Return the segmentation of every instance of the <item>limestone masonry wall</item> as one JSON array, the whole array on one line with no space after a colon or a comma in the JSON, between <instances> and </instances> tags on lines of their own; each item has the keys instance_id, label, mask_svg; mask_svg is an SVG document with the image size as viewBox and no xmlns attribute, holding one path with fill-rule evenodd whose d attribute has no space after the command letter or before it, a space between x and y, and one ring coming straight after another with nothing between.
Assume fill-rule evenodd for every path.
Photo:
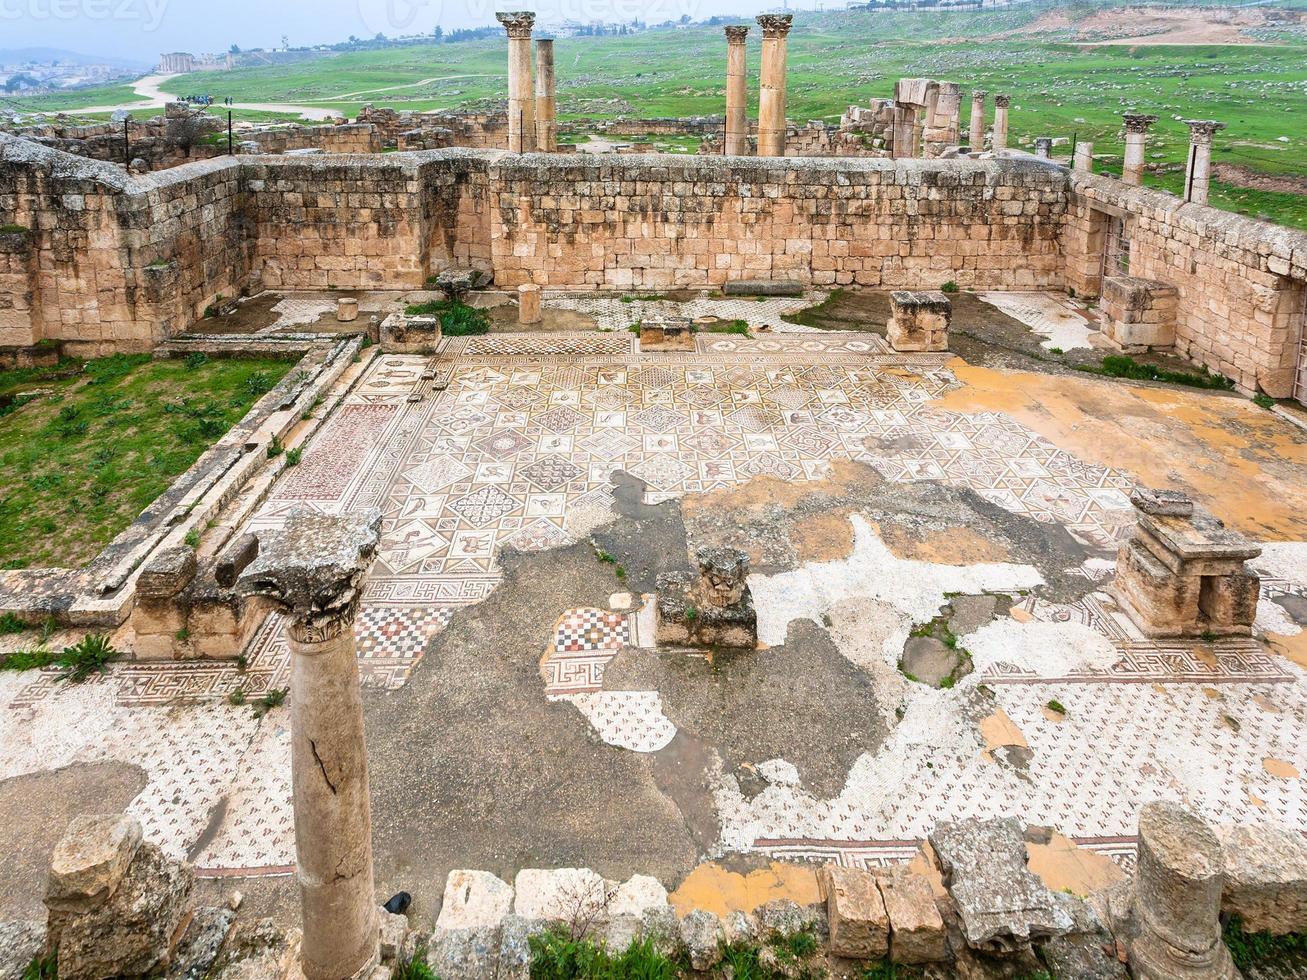
<instances>
[{"instance_id":1,"label":"limestone masonry wall","mask_svg":"<svg viewBox=\"0 0 1307 980\"><path fill-rule=\"evenodd\" d=\"M928 288L950 281L981 288L1061 288L1063 275L1058 240L1067 195L1065 170L1031 161L743 160L736 158L637 156L553 159L504 156L492 166L491 195L496 224L493 257L496 280L500 285L585 286L610 288L719 285L732 279L783 276L817 284Z\"/></svg>"},{"instance_id":2,"label":"limestone masonry wall","mask_svg":"<svg viewBox=\"0 0 1307 980\"><path fill-rule=\"evenodd\" d=\"M286 289L416 287L444 268L471 266L493 272L497 285L612 289L717 286L736 279L794 278L813 285L932 289L947 282L982 289L1071 289L1097 296L1111 222L1130 243L1128 268L1109 269L1176 288L1176 345L1183 354L1234 379L1241 390L1288 396L1307 300L1307 235L1026 157L987 160L773 159L655 156L510 155L497 151L449 149L389 154L224 157L143 176L0 134L0 226L19 226L0 238L0 347L25 347L43 340L62 342L72 354L147 349L193 322L214 299L264 287Z\"/></svg>"},{"instance_id":3,"label":"limestone masonry wall","mask_svg":"<svg viewBox=\"0 0 1307 980\"><path fill-rule=\"evenodd\" d=\"M1064 236L1068 286L1085 295L1099 294L1104 239L1110 219L1123 220L1130 245L1128 274L1177 287L1176 349L1188 358L1234 380L1241 391L1261 390L1276 398L1292 394L1292 377L1307 304L1307 234L1182 200L1166 193L1127 185L1110 178L1076 172L1071 175L1072 192Z\"/></svg>"}]
</instances>

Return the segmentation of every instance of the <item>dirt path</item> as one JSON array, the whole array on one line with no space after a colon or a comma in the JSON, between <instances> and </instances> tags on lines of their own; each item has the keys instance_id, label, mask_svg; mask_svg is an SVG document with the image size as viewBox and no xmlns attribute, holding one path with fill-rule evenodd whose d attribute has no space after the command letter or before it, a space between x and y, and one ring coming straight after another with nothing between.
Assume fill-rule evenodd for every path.
<instances>
[{"instance_id":1,"label":"dirt path","mask_svg":"<svg viewBox=\"0 0 1307 980\"><path fill-rule=\"evenodd\" d=\"M177 76L169 74L158 74L145 77L133 83L134 91L143 101L113 105L85 107L78 109L64 110L65 114L74 115L82 114L109 113L120 110L161 109L178 97L161 89L161 84ZM339 110L308 106L276 103L237 103L229 108L252 111L291 114L314 120L323 120L343 116Z\"/></svg>"}]
</instances>

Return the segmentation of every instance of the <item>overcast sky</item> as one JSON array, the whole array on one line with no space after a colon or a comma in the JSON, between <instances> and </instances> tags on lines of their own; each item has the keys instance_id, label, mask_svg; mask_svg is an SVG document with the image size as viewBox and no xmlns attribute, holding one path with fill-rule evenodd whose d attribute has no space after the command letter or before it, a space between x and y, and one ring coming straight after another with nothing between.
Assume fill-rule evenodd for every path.
<instances>
[{"instance_id":1,"label":"overcast sky","mask_svg":"<svg viewBox=\"0 0 1307 980\"><path fill-rule=\"evenodd\" d=\"M245 47L276 47L284 33L292 46L343 40L351 35L365 37L429 32L438 24L446 30L492 24L495 9L535 9L542 24L565 20L625 22L638 18L653 23L687 14L693 19L732 14L750 14L779 4L778 0L508 0L261 0L0 0L0 48L47 47L154 62L161 52L181 50L196 53L226 51L233 43ZM812 0L800 0L790 6L812 7Z\"/></svg>"}]
</instances>

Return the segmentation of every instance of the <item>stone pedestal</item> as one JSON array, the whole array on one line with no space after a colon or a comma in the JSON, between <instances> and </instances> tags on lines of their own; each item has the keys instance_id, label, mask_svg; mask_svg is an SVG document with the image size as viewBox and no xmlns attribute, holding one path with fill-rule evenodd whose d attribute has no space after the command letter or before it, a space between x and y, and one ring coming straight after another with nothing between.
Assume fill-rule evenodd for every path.
<instances>
[{"instance_id":1,"label":"stone pedestal","mask_svg":"<svg viewBox=\"0 0 1307 980\"><path fill-rule=\"evenodd\" d=\"M1187 120L1186 124L1190 130L1190 141L1184 195L1184 200L1199 204L1207 204L1210 181L1212 140L1215 132L1225 128L1224 124L1210 120Z\"/></svg>"},{"instance_id":2,"label":"stone pedestal","mask_svg":"<svg viewBox=\"0 0 1307 980\"><path fill-rule=\"evenodd\" d=\"M727 51L726 113L724 154L730 156L748 155L747 73L746 46L748 26L726 26Z\"/></svg>"},{"instance_id":3,"label":"stone pedestal","mask_svg":"<svg viewBox=\"0 0 1307 980\"><path fill-rule=\"evenodd\" d=\"M1076 145L1073 156L1073 169L1080 172L1093 173L1093 142L1079 141Z\"/></svg>"},{"instance_id":4,"label":"stone pedestal","mask_svg":"<svg viewBox=\"0 0 1307 980\"><path fill-rule=\"evenodd\" d=\"M357 320L359 313L359 303L356 298L348 297L344 297L338 300L337 309L337 321L343 323Z\"/></svg>"},{"instance_id":5,"label":"stone pedestal","mask_svg":"<svg viewBox=\"0 0 1307 980\"><path fill-rule=\"evenodd\" d=\"M1139 980L1232 980L1239 975L1222 940L1219 918L1223 880L1221 845L1207 824L1172 803L1149 803L1142 808L1139 819L1138 864L1131 907L1130 937L1127 943L1131 973Z\"/></svg>"},{"instance_id":6,"label":"stone pedestal","mask_svg":"<svg viewBox=\"0 0 1307 980\"><path fill-rule=\"evenodd\" d=\"M431 355L437 353L442 336L441 322L438 316L409 316L403 313L393 313L380 324L380 343L384 353L393 353Z\"/></svg>"},{"instance_id":7,"label":"stone pedestal","mask_svg":"<svg viewBox=\"0 0 1307 980\"><path fill-rule=\"evenodd\" d=\"M1134 113L1127 113L1123 116L1125 128L1125 143L1122 179L1126 184L1138 185L1142 183L1146 153L1147 133L1158 117L1153 115Z\"/></svg>"},{"instance_id":8,"label":"stone pedestal","mask_svg":"<svg viewBox=\"0 0 1307 980\"><path fill-rule=\"evenodd\" d=\"M535 41L536 49L535 107L536 119L536 149L541 152L552 153L557 151L556 93L555 85L554 44L553 38L542 38Z\"/></svg>"},{"instance_id":9,"label":"stone pedestal","mask_svg":"<svg viewBox=\"0 0 1307 980\"><path fill-rule=\"evenodd\" d=\"M657 601L658 621L655 640L659 645L690 646L706 648L755 649L757 645L757 618L747 580L749 561L747 554L727 548L702 548L695 554L699 572L673 572L660 575L657 581L658 597Z\"/></svg>"},{"instance_id":10,"label":"stone pedestal","mask_svg":"<svg viewBox=\"0 0 1307 980\"><path fill-rule=\"evenodd\" d=\"M983 90L973 90L971 94L971 106L968 133L968 139L972 152L978 152L983 151L985 138L984 115L985 103L987 92Z\"/></svg>"},{"instance_id":11,"label":"stone pedestal","mask_svg":"<svg viewBox=\"0 0 1307 980\"><path fill-rule=\"evenodd\" d=\"M534 284L524 284L518 287L518 323L525 325L538 324L542 319L542 309L541 290L539 286Z\"/></svg>"},{"instance_id":12,"label":"stone pedestal","mask_svg":"<svg viewBox=\"0 0 1307 980\"><path fill-rule=\"evenodd\" d=\"M792 22L792 14L778 15L758 15L757 22L763 31L758 137L758 155L762 157L781 157L785 155L786 123L787 38Z\"/></svg>"},{"instance_id":13,"label":"stone pedestal","mask_svg":"<svg viewBox=\"0 0 1307 980\"><path fill-rule=\"evenodd\" d=\"M995 109L991 143L991 149L996 152L1007 148L1008 136L1008 117L1010 102L1010 96L1003 94L997 94L994 101Z\"/></svg>"},{"instance_id":14,"label":"stone pedestal","mask_svg":"<svg viewBox=\"0 0 1307 980\"><path fill-rule=\"evenodd\" d=\"M694 351L695 345L691 322L688 317L648 318L641 323L640 336L640 351L670 350L677 351Z\"/></svg>"},{"instance_id":15,"label":"stone pedestal","mask_svg":"<svg viewBox=\"0 0 1307 980\"><path fill-rule=\"evenodd\" d=\"M286 634L291 653L291 710L292 776L298 872L303 914L302 970L307 980L343 980L366 976L379 962L379 932L374 890L366 748L353 625L366 575L376 551L381 529L381 512L374 509L362 513L327 516L303 511L293 511L283 531L267 535L258 558L241 576L240 587L246 594L263 596L282 608L287 617Z\"/></svg>"},{"instance_id":16,"label":"stone pedestal","mask_svg":"<svg viewBox=\"0 0 1307 980\"><path fill-rule=\"evenodd\" d=\"M1122 545L1118 554L1115 577L1108 591L1139 629L1149 637L1187 637L1249 635L1255 618L1260 580L1245 562L1261 554L1261 549L1198 508L1181 492L1140 489L1131 496L1138 521L1133 536Z\"/></svg>"},{"instance_id":17,"label":"stone pedestal","mask_svg":"<svg viewBox=\"0 0 1307 980\"><path fill-rule=\"evenodd\" d=\"M1128 276L1114 276L1103 279L1101 298L1103 338L1122 351L1135 354L1150 349L1174 347L1178 296L1176 288L1165 283Z\"/></svg>"},{"instance_id":18,"label":"stone pedestal","mask_svg":"<svg viewBox=\"0 0 1307 980\"><path fill-rule=\"evenodd\" d=\"M944 293L936 291L917 292L898 291L891 293L891 317L888 323L888 340L893 349L900 352L943 351L948 350L948 333L951 320L951 302Z\"/></svg>"},{"instance_id":19,"label":"stone pedestal","mask_svg":"<svg viewBox=\"0 0 1307 980\"><path fill-rule=\"evenodd\" d=\"M535 17L534 12L499 12L495 18L505 27L509 40L508 63L508 151L516 153L532 152L535 148L535 116L532 86L531 47L532 30Z\"/></svg>"}]
</instances>

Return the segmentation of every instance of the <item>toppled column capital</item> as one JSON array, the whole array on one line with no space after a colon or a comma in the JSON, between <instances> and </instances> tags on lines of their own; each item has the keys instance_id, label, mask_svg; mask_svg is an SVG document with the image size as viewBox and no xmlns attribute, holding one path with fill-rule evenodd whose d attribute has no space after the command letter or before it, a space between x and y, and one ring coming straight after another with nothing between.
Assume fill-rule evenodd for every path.
<instances>
[{"instance_id":1,"label":"toppled column capital","mask_svg":"<svg viewBox=\"0 0 1307 980\"><path fill-rule=\"evenodd\" d=\"M997 108L1005 109L1009 107L1011 98L1010 95L1004 94L996 94L994 98L994 103Z\"/></svg>"},{"instance_id":2,"label":"toppled column capital","mask_svg":"<svg viewBox=\"0 0 1307 980\"><path fill-rule=\"evenodd\" d=\"M373 507L367 511L338 515L322 515L299 509L292 513L284 529L262 541L258 558L242 573L237 586L242 594L269 598L289 613L291 633L304 642L321 642L343 631L353 621L361 596L363 581L378 548L382 513Z\"/></svg>"},{"instance_id":3,"label":"toppled column capital","mask_svg":"<svg viewBox=\"0 0 1307 980\"><path fill-rule=\"evenodd\" d=\"M518 12L499 12L495 15L500 24L504 26L509 38L515 38L519 39L530 38L535 20L535 12L520 11Z\"/></svg>"},{"instance_id":4,"label":"toppled column capital","mask_svg":"<svg viewBox=\"0 0 1307 980\"><path fill-rule=\"evenodd\" d=\"M1185 125L1190 129L1190 140L1192 144L1202 145L1211 143L1216 132L1225 128L1225 124L1212 120L1185 120Z\"/></svg>"},{"instance_id":5,"label":"toppled column capital","mask_svg":"<svg viewBox=\"0 0 1307 980\"><path fill-rule=\"evenodd\" d=\"M746 25L729 25L724 28L724 32L729 44L745 44L750 28Z\"/></svg>"},{"instance_id":6,"label":"toppled column capital","mask_svg":"<svg viewBox=\"0 0 1307 980\"><path fill-rule=\"evenodd\" d=\"M778 15L774 14L757 15L756 21L763 30L764 37L783 37L787 36L792 26L793 15L789 14Z\"/></svg>"},{"instance_id":7,"label":"toppled column capital","mask_svg":"<svg viewBox=\"0 0 1307 980\"><path fill-rule=\"evenodd\" d=\"M1127 133L1147 133L1150 128L1158 119L1157 115L1128 112L1122 115Z\"/></svg>"},{"instance_id":8,"label":"toppled column capital","mask_svg":"<svg viewBox=\"0 0 1307 980\"><path fill-rule=\"evenodd\" d=\"M696 559L699 569L704 597L713 606L723 608L740 603L743 599L749 567L749 556L745 553L728 547L704 547L696 551Z\"/></svg>"}]
</instances>

